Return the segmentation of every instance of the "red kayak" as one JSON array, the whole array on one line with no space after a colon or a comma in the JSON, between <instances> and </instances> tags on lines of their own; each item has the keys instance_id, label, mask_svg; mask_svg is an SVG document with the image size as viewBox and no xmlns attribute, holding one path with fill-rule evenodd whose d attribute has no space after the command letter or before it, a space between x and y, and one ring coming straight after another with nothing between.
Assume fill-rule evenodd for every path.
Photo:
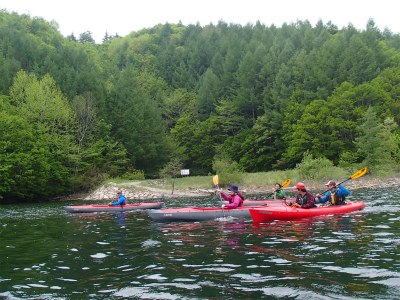
<instances>
[{"instance_id":1,"label":"red kayak","mask_svg":"<svg viewBox=\"0 0 400 300\"><path fill-rule=\"evenodd\" d=\"M249 210L252 218L254 222L261 222L277 220L293 219L311 217L320 215L341 214L359 210L363 209L365 207L365 203L361 201L357 201L355 202L349 202L343 205L331 206L322 206L311 208L302 208L296 207L292 208L286 204L269 206L265 207L251 207Z\"/></svg>"},{"instance_id":2,"label":"red kayak","mask_svg":"<svg viewBox=\"0 0 400 300\"><path fill-rule=\"evenodd\" d=\"M162 207L163 206L163 202L156 202L154 203L141 203L129 204L122 206L118 205L114 206L102 205L93 205L71 206L66 206L64 207L67 212L78 213L101 212L118 212L135 210L146 209L158 209Z\"/></svg>"}]
</instances>

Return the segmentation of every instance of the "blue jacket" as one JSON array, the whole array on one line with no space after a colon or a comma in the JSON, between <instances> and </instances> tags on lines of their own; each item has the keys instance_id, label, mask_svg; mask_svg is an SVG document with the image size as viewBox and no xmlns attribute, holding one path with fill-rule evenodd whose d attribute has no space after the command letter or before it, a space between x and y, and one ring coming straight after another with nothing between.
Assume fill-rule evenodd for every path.
<instances>
[{"instance_id":1,"label":"blue jacket","mask_svg":"<svg viewBox=\"0 0 400 300\"><path fill-rule=\"evenodd\" d=\"M126 198L121 194L119 197L118 201L116 202L111 203L111 205L115 206L116 205L125 205L126 203Z\"/></svg>"},{"instance_id":2,"label":"blue jacket","mask_svg":"<svg viewBox=\"0 0 400 300\"><path fill-rule=\"evenodd\" d=\"M341 185L339 185L338 188L337 190L336 188L337 194L339 197L346 196L350 194L350 191L349 191ZM331 191L328 191L324 197L318 198L318 199L320 203L324 203L328 201L331 197Z\"/></svg>"}]
</instances>

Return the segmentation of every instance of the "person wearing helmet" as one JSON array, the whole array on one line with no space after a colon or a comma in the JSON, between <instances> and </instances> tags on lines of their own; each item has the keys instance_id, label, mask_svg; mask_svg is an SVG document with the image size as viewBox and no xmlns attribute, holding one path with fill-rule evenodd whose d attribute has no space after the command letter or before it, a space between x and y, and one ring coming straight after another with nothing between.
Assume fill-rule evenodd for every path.
<instances>
[{"instance_id":1,"label":"person wearing helmet","mask_svg":"<svg viewBox=\"0 0 400 300\"><path fill-rule=\"evenodd\" d=\"M316 197L320 203L324 203L328 201L330 205L340 205L345 204L345 197L350 194L350 191L349 191L341 185L336 186L336 185L335 181L331 180L326 184L325 185L327 186L329 190L325 195L323 198L320 194L315 195L317 196Z\"/></svg>"},{"instance_id":2,"label":"person wearing helmet","mask_svg":"<svg viewBox=\"0 0 400 300\"><path fill-rule=\"evenodd\" d=\"M243 204L244 199L241 193L239 192L238 187L239 186L233 185L232 184L228 190L232 193L230 194L232 195L228 196L221 191L220 192L222 198L229 202L229 204L223 205L220 207L232 208L236 208L244 205Z\"/></svg>"},{"instance_id":3,"label":"person wearing helmet","mask_svg":"<svg viewBox=\"0 0 400 300\"><path fill-rule=\"evenodd\" d=\"M123 196L122 191L118 191L117 193L118 197L118 200L115 202L111 202L107 205L112 206L120 205L121 207L126 204L126 199L124 195Z\"/></svg>"},{"instance_id":4,"label":"person wearing helmet","mask_svg":"<svg viewBox=\"0 0 400 300\"><path fill-rule=\"evenodd\" d=\"M287 202L285 198L284 200L285 204L293 207L310 208L314 207L315 203L314 198L312 194L306 190L305 185L304 183L297 183L297 185L293 188L298 190L297 191L297 196L295 202Z\"/></svg>"}]
</instances>

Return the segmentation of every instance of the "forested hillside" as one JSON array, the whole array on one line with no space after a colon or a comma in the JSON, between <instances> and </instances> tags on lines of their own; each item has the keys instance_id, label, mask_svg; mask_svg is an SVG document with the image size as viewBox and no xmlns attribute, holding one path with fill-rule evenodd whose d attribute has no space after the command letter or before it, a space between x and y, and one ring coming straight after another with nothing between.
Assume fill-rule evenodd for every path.
<instances>
[{"instance_id":1,"label":"forested hillside","mask_svg":"<svg viewBox=\"0 0 400 300\"><path fill-rule=\"evenodd\" d=\"M372 170L381 166L396 168L400 163L400 36L387 29L382 33L370 19L363 30L358 30L350 24L345 28L339 28L330 22L312 25L307 21L268 27L260 23L243 26L221 22L202 27L198 25L164 24L132 33L124 37L111 37L106 35L102 44L95 44L88 31L77 37L60 35L56 22L48 22L40 18L0 11L0 198L32 199L91 188L109 177L137 178L157 176L165 165L172 162L190 170L191 175L205 175L213 173L216 161L224 161L248 172L293 168L307 155L328 160L337 166L363 162Z\"/></svg>"}]
</instances>

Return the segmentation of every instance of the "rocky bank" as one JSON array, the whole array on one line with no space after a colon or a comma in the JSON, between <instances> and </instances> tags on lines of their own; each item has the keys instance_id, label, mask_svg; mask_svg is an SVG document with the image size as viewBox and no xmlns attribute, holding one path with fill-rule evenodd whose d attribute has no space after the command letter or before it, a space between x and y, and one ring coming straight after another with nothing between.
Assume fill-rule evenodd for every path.
<instances>
[{"instance_id":1,"label":"rocky bank","mask_svg":"<svg viewBox=\"0 0 400 300\"><path fill-rule=\"evenodd\" d=\"M216 189L199 189L175 190L173 195L170 190L157 188L149 186L140 186L141 182L134 182L121 184L121 185L112 182L102 186L87 196L79 199L90 200L117 200L117 191L121 190L128 200L151 199L178 197L194 197L216 195ZM366 176L364 177L348 181L344 184L348 190L378 188L400 188L400 177L389 178L383 180ZM273 187L244 187L240 189L246 194L258 194L262 197L271 193ZM309 182L305 181L306 187L313 192L320 192L324 190L324 183ZM296 183L292 182L289 186L285 188L285 191L293 191L293 187ZM156 182L158 186L161 182Z\"/></svg>"}]
</instances>

